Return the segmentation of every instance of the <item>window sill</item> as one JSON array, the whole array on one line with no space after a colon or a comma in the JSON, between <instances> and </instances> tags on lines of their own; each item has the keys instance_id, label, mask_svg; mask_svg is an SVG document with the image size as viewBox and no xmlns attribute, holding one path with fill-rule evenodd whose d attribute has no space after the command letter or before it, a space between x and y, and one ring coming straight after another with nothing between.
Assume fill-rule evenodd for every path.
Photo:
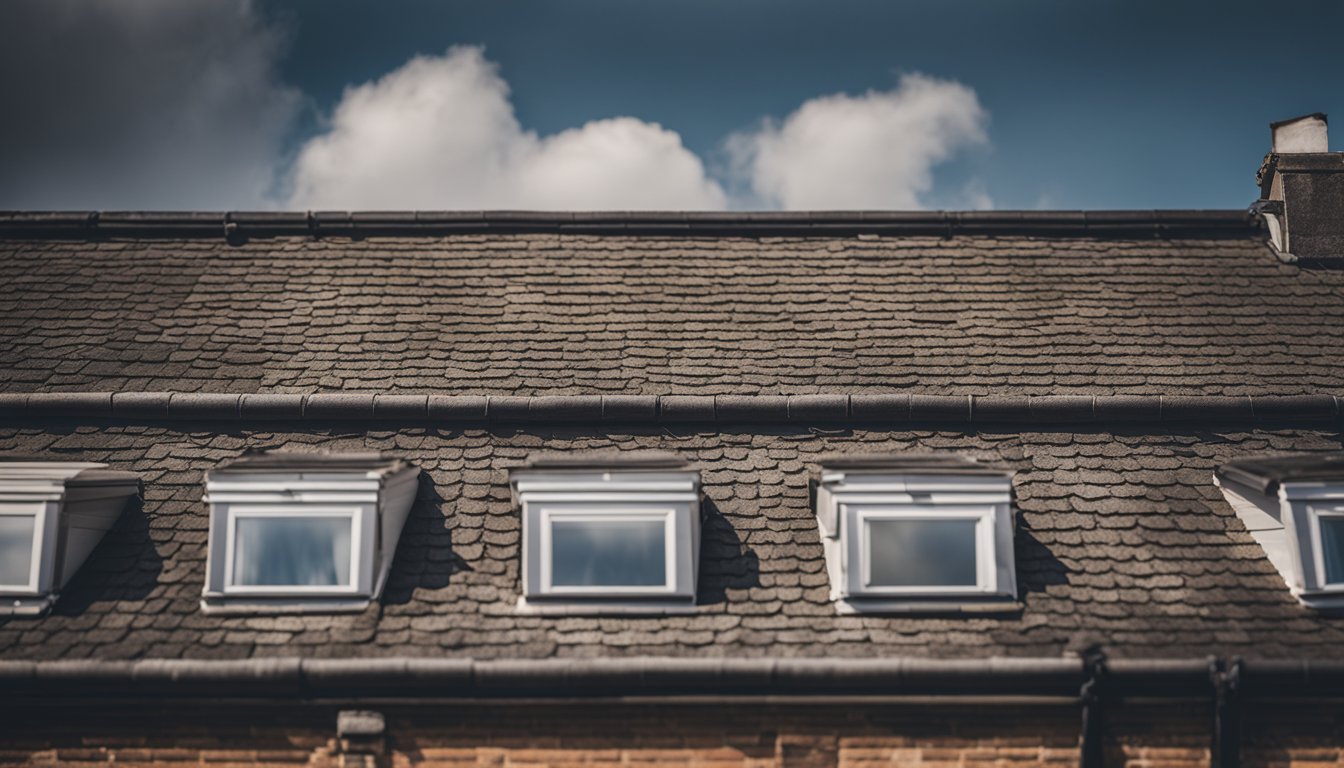
<instances>
[{"instance_id":1,"label":"window sill","mask_svg":"<svg viewBox=\"0 0 1344 768\"><path fill-rule=\"evenodd\" d=\"M1015 598L1004 596L991 596L983 598L862 598L840 599L835 602L838 615L882 615L945 616L1008 616L1021 614L1025 605Z\"/></svg>"},{"instance_id":2,"label":"window sill","mask_svg":"<svg viewBox=\"0 0 1344 768\"><path fill-rule=\"evenodd\" d=\"M45 596L0 596L0 616L27 617L39 617L47 613L58 597L57 595L49 595Z\"/></svg>"},{"instance_id":3,"label":"window sill","mask_svg":"<svg viewBox=\"0 0 1344 768\"><path fill-rule=\"evenodd\" d=\"M1334 592L1295 592L1294 596L1304 606L1316 612L1327 613L1337 615L1344 614L1344 593Z\"/></svg>"},{"instance_id":4,"label":"window sill","mask_svg":"<svg viewBox=\"0 0 1344 768\"><path fill-rule=\"evenodd\" d=\"M684 615L697 613L695 602L682 599L674 600L589 599L580 601L570 598L530 599L520 596L516 608L517 614L549 616L651 616Z\"/></svg>"},{"instance_id":5,"label":"window sill","mask_svg":"<svg viewBox=\"0 0 1344 768\"><path fill-rule=\"evenodd\" d=\"M269 598L234 597L225 598L213 597L203 598L200 603L202 613L209 615L280 615L356 613L365 611L373 601L365 596L350 597L298 598L289 597Z\"/></svg>"}]
</instances>

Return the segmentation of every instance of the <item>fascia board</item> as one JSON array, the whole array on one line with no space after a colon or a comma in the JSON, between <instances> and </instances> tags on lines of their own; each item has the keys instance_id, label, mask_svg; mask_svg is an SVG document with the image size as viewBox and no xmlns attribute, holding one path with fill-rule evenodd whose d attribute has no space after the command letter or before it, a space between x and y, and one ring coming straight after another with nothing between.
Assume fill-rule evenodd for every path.
<instances>
[{"instance_id":1,"label":"fascia board","mask_svg":"<svg viewBox=\"0 0 1344 768\"><path fill-rule=\"evenodd\" d=\"M296 504L355 503L372 503L377 501L378 493L324 492L311 491L296 493L270 492L247 493L243 492L223 493L207 493L202 499L209 504L251 504L255 503L278 504Z\"/></svg>"},{"instance_id":2,"label":"fascia board","mask_svg":"<svg viewBox=\"0 0 1344 768\"><path fill-rule=\"evenodd\" d=\"M1309 500L1339 500L1344 499L1344 478L1339 481L1331 482L1316 481L1310 482L1285 482L1280 484L1280 495L1288 501Z\"/></svg>"},{"instance_id":3,"label":"fascia board","mask_svg":"<svg viewBox=\"0 0 1344 768\"><path fill-rule=\"evenodd\" d=\"M831 489L830 496L839 504L916 504L923 505L984 504L988 505L1007 504L1011 502L1011 493L957 493L953 492L921 493L917 494L894 492L877 492L871 489L863 489Z\"/></svg>"},{"instance_id":4,"label":"fascia board","mask_svg":"<svg viewBox=\"0 0 1344 768\"><path fill-rule=\"evenodd\" d=\"M588 502L599 504L618 506L624 503L647 502L698 503L699 495L691 493L614 491L604 488L583 491L536 493L519 493L525 504L565 502Z\"/></svg>"},{"instance_id":5,"label":"fascia board","mask_svg":"<svg viewBox=\"0 0 1344 768\"><path fill-rule=\"evenodd\" d=\"M12 479L48 480L62 483L86 470L106 468L107 464L95 462L0 462L0 482Z\"/></svg>"},{"instance_id":6,"label":"fascia board","mask_svg":"<svg viewBox=\"0 0 1344 768\"><path fill-rule=\"evenodd\" d=\"M382 483L376 480L345 478L328 480L310 479L283 480L272 477L260 478L255 480L230 478L226 480L208 480L206 486L208 492L249 491L292 491L313 490L336 491L376 491L382 487Z\"/></svg>"},{"instance_id":7,"label":"fascia board","mask_svg":"<svg viewBox=\"0 0 1344 768\"><path fill-rule=\"evenodd\" d=\"M16 490L11 487L0 485L0 502L23 503L29 502L34 503L50 501L61 501L64 495L64 490L60 486L48 491L26 490Z\"/></svg>"}]
</instances>

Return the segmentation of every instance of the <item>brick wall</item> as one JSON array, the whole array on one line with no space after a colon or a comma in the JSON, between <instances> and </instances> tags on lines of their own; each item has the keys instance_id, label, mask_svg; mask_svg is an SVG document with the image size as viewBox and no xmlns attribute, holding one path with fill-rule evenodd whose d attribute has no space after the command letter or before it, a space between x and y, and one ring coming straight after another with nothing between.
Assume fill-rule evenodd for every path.
<instances>
[{"instance_id":1,"label":"brick wall","mask_svg":"<svg viewBox=\"0 0 1344 768\"><path fill-rule=\"evenodd\" d=\"M510 704L382 706L387 732L381 753L371 758L336 737L337 705L241 705L222 707L197 703L149 706L18 706L9 700L0 711L0 763L18 766L209 766L249 765L398 768L448 766L686 765L713 768L844 766L1077 766L1078 711L1073 706L1010 705L992 707L851 704L717 705ZM1106 711L1106 764L1131 768L1176 768L1209 765L1209 710L1198 703L1114 707ZM1244 766L1344 766L1344 711L1336 704L1287 705L1280 703L1248 708L1243 743Z\"/></svg>"},{"instance_id":2,"label":"brick wall","mask_svg":"<svg viewBox=\"0 0 1344 768\"><path fill-rule=\"evenodd\" d=\"M1076 765L1079 718L1075 706L1025 705L987 707L839 704L766 705L746 702L733 705L524 705L384 706L387 734L384 752L371 762L381 766L437 766L688 765L725 768L736 766L979 766ZM25 765L113 765L158 766L206 764L349 766L366 764L357 747L343 746L336 734L337 706L214 706L193 704L149 707L93 706L13 709L2 714L0 761ZM1108 712L1107 764L1135 766L1206 765L1208 757L1207 713L1196 706Z\"/></svg>"}]
</instances>

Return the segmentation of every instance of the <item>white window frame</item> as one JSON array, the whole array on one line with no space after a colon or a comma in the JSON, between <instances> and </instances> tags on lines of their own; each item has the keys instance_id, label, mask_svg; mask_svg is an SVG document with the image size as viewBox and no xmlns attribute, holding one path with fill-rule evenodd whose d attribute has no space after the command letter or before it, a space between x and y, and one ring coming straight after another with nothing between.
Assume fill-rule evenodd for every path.
<instances>
[{"instance_id":1,"label":"white window frame","mask_svg":"<svg viewBox=\"0 0 1344 768\"><path fill-rule=\"evenodd\" d=\"M700 473L674 460L666 466L640 466L636 461L624 465L618 457L614 464L545 465L544 460L537 465L510 471L510 484L521 514L520 591L516 608L520 613L539 615L668 615L694 612L698 588L701 526ZM663 521L664 582L657 585L555 585L553 525L568 520L598 523Z\"/></svg>"},{"instance_id":2,"label":"white window frame","mask_svg":"<svg viewBox=\"0 0 1344 768\"><path fill-rule=\"evenodd\" d=\"M27 517L33 520L33 533L31 543L31 558L28 583L23 584L0 584L0 592L34 594L39 592L46 535L46 519L50 505L45 502L0 502L0 517Z\"/></svg>"},{"instance_id":3,"label":"white window frame","mask_svg":"<svg viewBox=\"0 0 1344 768\"><path fill-rule=\"evenodd\" d=\"M224 556L224 595L260 595L275 596L298 595L335 595L346 596L360 594L360 571L362 556L361 526L358 521L362 509L357 506L292 506L240 504L230 504L227 510L226 525L227 532ZM345 585L236 585L234 581L236 529L238 518L346 518L351 526L349 583Z\"/></svg>"},{"instance_id":4,"label":"white window frame","mask_svg":"<svg viewBox=\"0 0 1344 768\"><path fill-rule=\"evenodd\" d=\"M678 571L677 566L679 544L676 521L676 509L664 505L625 503L609 503L605 505L581 502L550 502L539 506L540 520L540 541L541 589L543 595L614 596L665 596L677 594ZM645 585L554 585L553 580L554 555L552 537L553 524L558 521L591 522L645 522L657 519L663 521L664 549L664 584L660 587Z\"/></svg>"},{"instance_id":5,"label":"white window frame","mask_svg":"<svg viewBox=\"0 0 1344 768\"><path fill-rule=\"evenodd\" d=\"M997 592L997 568L993 524L995 508L991 505L869 504L842 504L842 514L855 522L848 542L851 565L856 562L860 565L850 573L849 595L854 596L968 595L991 594ZM885 520L918 520L929 521L976 520L975 531L976 585L942 585L872 586L871 570L873 555L873 544L870 534L870 522Z\"/></svg>"},{"instance_id":6,"label":"white window frame","mask_svg":"<svg viewBox=\"0 0 1344 768\"><path fill-rule=\"evenodd\" d=\"M1317 589L1312 590L1319 593L1332 594L1344 593L1344 581L1327 582L1321 523L1322 519L1344 519L1344 502L1335 504L1311 504L1308 508L1309 527Z\"/></svg>"}]
</instances>

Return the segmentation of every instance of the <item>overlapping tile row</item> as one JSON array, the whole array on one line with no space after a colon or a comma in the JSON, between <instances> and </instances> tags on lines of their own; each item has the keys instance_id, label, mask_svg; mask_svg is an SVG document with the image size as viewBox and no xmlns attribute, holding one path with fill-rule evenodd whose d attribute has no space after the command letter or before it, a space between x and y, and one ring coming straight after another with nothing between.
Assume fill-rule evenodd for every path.
<instances>
[{"instance_id":1,"label":"overlapping tile row","mask_svg":"<svg viewBox=\"0 0 1344 768\"><path fill-rule=\"evenodd\" d=\"M479 426L488 424L569 425L857 425L992 426L997 425L1122 427L1201 424L1234 427L1295 425L1328 428L1337 426L1344 413L1344 403L1337 395L1241 396L1203 395L1055 395L1025 396L908 394L718 395L574 395L502 396L379 394L375 393L247 394L242 393L124 392L0 392L0 423L130 423L143 424L202 421L224 424L319 424L343 423L452 426Z\"/></svg>"},{"instance_id":2,"label":"overlapping tile row","mask_svg":"<svg viewBox=\"0 0 1344 768\"><path fill-rule=\"evenodd\" d=\"M542 234L343 238L269 237L231 244L223 239L8 240L0 248L0 391L366 392L525 395L595 394L784 395L887 392L904 389L962 395L1130 394L1289 395L1340 391L1344 377L1344 272L1283 264L1260 239L1136 240L1005 237L723 237Z\"/></svg>"},{"instance_id":3,"label":"overlapping tile row","mask_svg":"<svg viewBox=\"0 0 1344 768\"><path fill-rule=\"evenodd\" d=\"M291 433L200 425L0 429L0 444L14 453L100 460L143 476L144 507L129 510L62 596L51 616L0 623L0 653L6 658L183 658L426 656L491 657L656 656L1054 656L1100 643L1119 657L1228 656L1344 659L1344 617L1321 616L1299 606L1212 483L1213 467L1232 458L1272 452L1340 450L1338 433L1297 430L1227 433L1164 431L1154 433L1054 432L820 431L783 426L746 432L664 428L626 433L587 429L325 430ZM200 487L204 471L248 447L390 451L422 467L425 473L384 599L360 615L337 616L225 617L203 615L198 608L206 555L207 523ZM957 452L1014 467L1020 521L1015 550L1024 607L1020 615L994 617L838 617L831 602L807 484L823 453L877 451ZM518 616L520 519L507 489L507 471L541 452L644 448L675 451L701 469L706 503L699 605L693 616L635 618Z\"/></svg>"}]
</instances>

